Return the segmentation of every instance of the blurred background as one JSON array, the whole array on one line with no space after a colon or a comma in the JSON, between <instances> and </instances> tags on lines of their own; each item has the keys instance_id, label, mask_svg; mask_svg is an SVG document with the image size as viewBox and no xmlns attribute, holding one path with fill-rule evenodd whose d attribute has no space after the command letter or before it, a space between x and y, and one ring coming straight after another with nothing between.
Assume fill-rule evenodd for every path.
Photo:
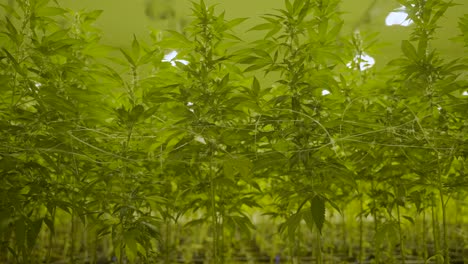
<instances>
[{"instance_id":1,"label":"blurred background","mask_svg":"<svg viewBox=\"0 0 468 264\"><path fill-rule=\"evenodd\" d=\"M103 31L102 43L111 45L124 47L130 45L134 33L140 39L149 40L149 32L150 28L179 30L190 21L191 4L190 0L59 0L60 5L75 10L89 10L100 9L105 11L95 24ZM365 33L378 33L377 37L378 43L369 53L376 61L376 67L382 67L391 59L399 56L401 40L408 39L411 31L411 24L404 20L404 10L398 9L401 7L397 0L343 0L342 8L344 23L343 34L351 35L355 30ZM245 33L247 29L256 24L260 23L262 14L274 12L274 8L282 8L284 1L278 0L204 0L208 4L216 4L216 10L220 12L225 11L227 18L247 17L249 19L237 29L238 36L248 41L254 39L256 36ZM434 42L434 47L449 58L455 58L466 56L462 44L450 40L461 34L457 26L459 17L468 13L468 0L457 0L458 6L450 8L442 19L437 34L437 38ZM389 25L393 23L398 25Z\"/></svg>"}]
</instances>

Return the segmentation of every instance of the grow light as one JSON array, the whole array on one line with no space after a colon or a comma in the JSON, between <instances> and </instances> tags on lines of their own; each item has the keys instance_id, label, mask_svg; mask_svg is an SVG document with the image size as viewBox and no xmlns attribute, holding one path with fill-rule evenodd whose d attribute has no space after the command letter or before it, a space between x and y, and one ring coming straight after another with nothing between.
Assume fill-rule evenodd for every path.
<instances>
[{"instance_id":1,"label":"grow light","mask_svg":"<svg viewBox=\"0 0 468 264\"><path fill-rule=\"evenodd\" d=\"M356 55L353 60L352 62L347 63L347 67L349 68L353 68L353 65L359 65L359 70L364 71L362 70L366 70L374 66L375 62L375 59L367 54L365 53L360 54L362 55Z\"/></svg>"},{"instance_id":2,"label":"grow light","mask_svg":"<svg viewBox=\"0 0 468 264\"><path fill-rule=\"evenodd\" d=\"M409 19L408 15L404 6L403 6L399 8L398 8L391 12L389 14L386 18L385 22L387 26L391 26L396 25L403 26L405 27L410 25L414 22L410 19Z\"/></svg>"},{"instance_id":3,"label":"grow light","mask_svg":"<svg viewBox=\"0 0 468 264\"><path fill-rule=\"evenodd\" d=\"M185 65L187 65L189 62L185 60L177 60L175 59L178 54L178 52L176 51L171 51L170 53L166 54L162 60L162 62L170 62L172 66L176 66L176 62L179 62Z\"/></svg>"}]
</instances>

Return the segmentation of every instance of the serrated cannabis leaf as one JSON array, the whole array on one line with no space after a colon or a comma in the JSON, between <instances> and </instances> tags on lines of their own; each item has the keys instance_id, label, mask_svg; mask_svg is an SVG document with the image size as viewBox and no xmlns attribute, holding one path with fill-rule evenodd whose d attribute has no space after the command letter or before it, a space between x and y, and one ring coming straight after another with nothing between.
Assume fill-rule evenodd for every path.
<instances>
[{"instance_id":1,"label":"serrated cannabis leaf","mask_svg":"<svg viewBox=\"0 0 468 264\"><path fill-rule=\"evenodd\" d=\"M316 226L320 233L322 233L322 229L325 221L325 202L324 198L319 195L315 195L310 201L311 205L310 209L311 211L315 226Z\"/></svg>"}]
</instances>

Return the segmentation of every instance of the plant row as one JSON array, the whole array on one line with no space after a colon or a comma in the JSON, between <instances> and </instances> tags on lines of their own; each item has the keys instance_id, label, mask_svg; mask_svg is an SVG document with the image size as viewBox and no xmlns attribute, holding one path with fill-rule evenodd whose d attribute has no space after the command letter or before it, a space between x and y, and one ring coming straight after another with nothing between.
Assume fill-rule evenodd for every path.
<instances>
[{"instance_id":1,"label":"plant row","mask_svg":"<svg viewBox=\"0 0 468 264\"><path fill-rule=\"evenodd\" d=\"M202 1L194 2L192 22L183 32L152 30L148 44L134 38L129 48L112 48L99 43L100 32L92 25L102 11L71 11L45 0L16 0L13 5L1 5L8 15L0 20L0 261L4 263L52 263L63 260L69 263L97 263L101 258L120 263L190 262L199 255L209 263L230 263L235 253L253 240L274 262L277 255L291 263L299 263L299 257L310 254L317 263L333 263L333 255L341 250L361 263L372 254L376 263L404 262L414 255L419 259L450 263L451 252L465 252L468 244L466 231L468 127L468 100L467 57L449 61L431 46L440 19L452 2L440 0L400 0L414 24L412 34L401 43L401 54L382 70L370 69L364 55L374 50L378 38L366 33L344 34L339 10L340 0L286 0L283 8L262 16L264 21L249 30L257 34L256 40L247 43L234 30L245 18L227 19ZM460 42L467 46L468 20L460 17Z\"/></svg>"}]
</instances>

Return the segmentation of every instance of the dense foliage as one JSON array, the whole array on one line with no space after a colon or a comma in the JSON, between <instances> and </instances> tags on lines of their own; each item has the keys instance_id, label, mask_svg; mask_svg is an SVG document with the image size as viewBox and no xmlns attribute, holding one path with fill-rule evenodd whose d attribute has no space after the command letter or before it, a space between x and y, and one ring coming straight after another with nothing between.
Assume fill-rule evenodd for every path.
<instances>
[{"instance_id":1,"label":"dense foliage","mask_svg":"<svg viewBox=\"0 0 468 264\"><path fill-rule=\"evenodd\" d=\"M264 22L250 29L259 33L257 40L246 43L234 30L245 18L229 20L202 1L193 3L193 19L183 32L151 32L151 43L142 43L135 36L129 49L116 49L99 44L99 30L92 26L101 11L69 11L48 0L16 0L13 5L0 5L9 14L0 20L0 263L53 263L64 259L68 263L96 263L102 259L122 263L173 263L202 257L209 263L231 263L236 256L252 257L245 246L252 242L272 262L281 257L290 263L299 263L300 258L311 253L316 263L335 263L334 254L341 252L362 262L371 255L376 263L403 263L411 257L449 264L451 255L462 256L468 249L466 207L468 200L468 98L467 57L449 61L431 46L439 20L452 2L440 0L400 0L414 24L412 34L401 43L401 55L380 71L370 68L363 56L373 50L378 37L357 31L353 36L342 35L338 0L286 0L283 8L263 16ZM466 16L459 19L460 41L468 48L468 21Z\"/></svg>"}]
</instances>

